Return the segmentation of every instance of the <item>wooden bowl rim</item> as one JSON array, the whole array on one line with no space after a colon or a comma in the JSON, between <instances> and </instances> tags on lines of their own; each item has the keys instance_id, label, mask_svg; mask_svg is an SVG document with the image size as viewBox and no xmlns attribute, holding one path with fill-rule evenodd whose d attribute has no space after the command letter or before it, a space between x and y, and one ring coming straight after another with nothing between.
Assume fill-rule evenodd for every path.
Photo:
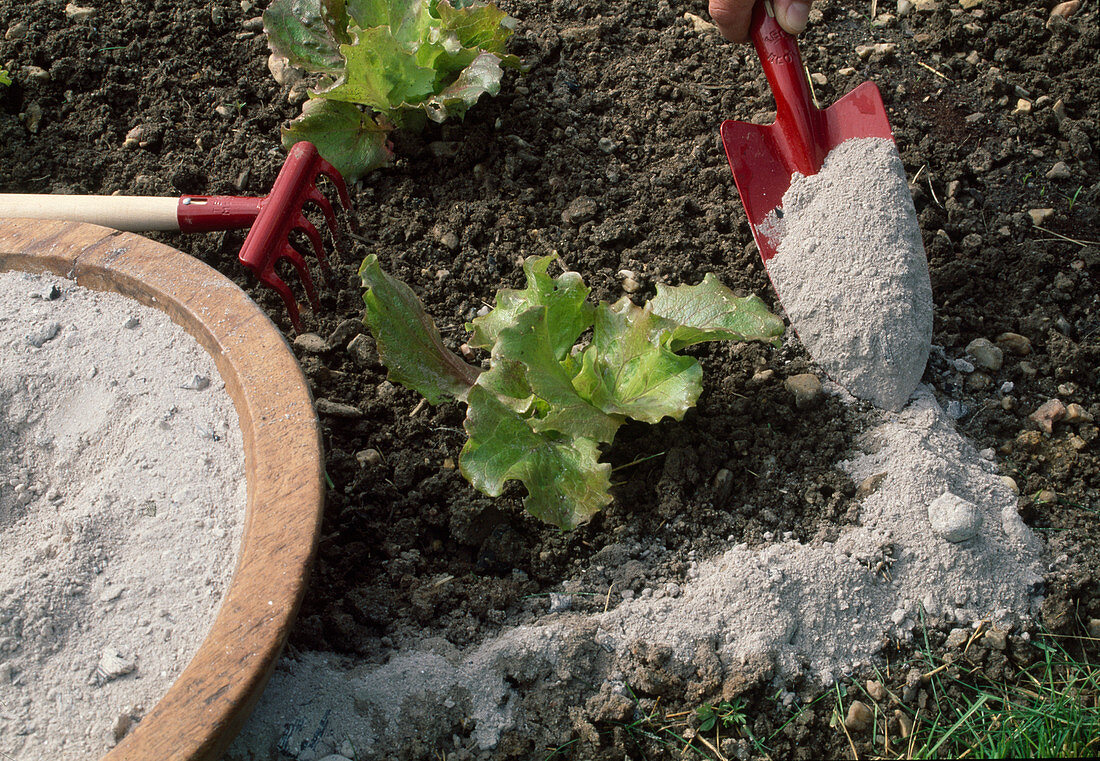
<instances>
[{"instance_id":1,"label":"wooden bowl rim","mask_svg":"<svg viewBox=\"0 0 1100 761\"><path fill-rule=\"evenodd\" d=\"M170 247L137 235L89 224L57 221L0 219L0 271L50 272L95 290L118 292L164 312L211 353L236 407L243 433L248 494L244 528L236 569L215 618L198 651L161 700L102 761L195 761L218 758L240 730L267 683L304 595L319 536L324 497L324 469L320 429L306 380L284 336L238 286L205 264Z\"/></svg>"}]
</instances>

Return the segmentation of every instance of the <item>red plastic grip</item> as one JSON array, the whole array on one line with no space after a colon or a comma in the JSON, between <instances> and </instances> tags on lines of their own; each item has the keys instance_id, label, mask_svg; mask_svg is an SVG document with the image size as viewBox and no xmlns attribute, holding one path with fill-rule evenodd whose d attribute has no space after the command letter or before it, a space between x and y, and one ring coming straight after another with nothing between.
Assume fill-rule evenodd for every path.
<instances>
[{"instance_id":1,"label":"red plastic grip","mask_svg":"<svg viewBox=\"0 0 1100 761\"><path fill-rule=\"evenodd\" d=\"M185 195L180 197L177 207L177 220L181 232L203 232L250 228L268 199L262 198L226 196L199 196Z\"/></svg>"},{"instance_id":2,"label":"red plastic grip","mask_svg":"<svg viewBox=\"0 0 1100 761\"><path fill-rule=\"evenodd\" d=\"M810 86L795 38L781 28L777 20L770 0L761 0L754 8L750 29L750 35L775 99L777 110L776 126L780 128L779 137L785 145L785 154L799 173L807 176L817 174L824 160L826 142L823 138L823 121L821 111L814 106Z\"/></svg>"}]
</instances>

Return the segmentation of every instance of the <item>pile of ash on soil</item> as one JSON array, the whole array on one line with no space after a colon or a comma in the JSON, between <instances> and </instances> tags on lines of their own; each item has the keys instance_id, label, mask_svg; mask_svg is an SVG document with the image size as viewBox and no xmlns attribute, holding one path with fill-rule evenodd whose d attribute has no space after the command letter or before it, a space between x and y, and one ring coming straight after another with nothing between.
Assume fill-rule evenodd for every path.
<instances>
[{"instance_id":1,"label":"pile of ash on soil","mask_svg":"<svg viewBox=\"0 0 1100 761\"><path fill-rule=\"evenodd\" d=\"M1003 631L1028 623L1037 612L1042 588L1042 546L1016 514L1016 495L998 474L990 453L977 451L956 430L924 386L901 412L869 411L858 449L836 466L860 483L860 521L842 529L834 541L780 541L756 548L740 543L713 557L695 562L682 584L660 583L606 611L584 615L561 609L462 651L438 637L392 653L383 665L362 665L329 653L307 652L283 660L254 716L228 754L228 759L268 758L276 749L299 757L321 757L350 743L358 758L391 758L398 747L409 758L458 736L471 738L479 749L504 757L515 736L555 742L558 737L540 737L539 727L563 724L568 706L586 707L573 721L628 720L634 709L630 691L697 701L736 694L770 680L776 689L809 678L825 685L872 662L885 640L910 638L919 621L968 625L984 619Z\"/></svg>"}]
</instances>

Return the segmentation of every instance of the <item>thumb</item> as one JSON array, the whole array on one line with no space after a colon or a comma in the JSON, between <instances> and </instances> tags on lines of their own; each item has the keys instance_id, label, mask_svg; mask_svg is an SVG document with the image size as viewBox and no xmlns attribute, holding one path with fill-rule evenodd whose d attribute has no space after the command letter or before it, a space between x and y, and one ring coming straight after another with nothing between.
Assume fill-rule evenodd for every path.
<instances>
[{"instance_id":1,"label":"thumb","mask_svg":"<svg viewBox=\"0 0 1100 761\"><path fill-rule=\"evenodd\" d=\"M775 0L774 7L777 21L784 30L795 35L799 34L806 28L810 7L810 0Z\"/></svg>"}]
</instances>

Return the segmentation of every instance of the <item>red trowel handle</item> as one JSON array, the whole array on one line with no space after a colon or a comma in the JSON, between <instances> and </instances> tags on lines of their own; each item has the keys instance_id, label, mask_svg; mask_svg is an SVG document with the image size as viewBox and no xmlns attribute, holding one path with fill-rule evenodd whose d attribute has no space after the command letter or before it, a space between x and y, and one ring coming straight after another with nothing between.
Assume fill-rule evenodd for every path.
<instances>
[{"instance_id":1,"label":"red trowel handle","mask_svg":"<svg viewBox=\"0 0 1100 761\"><path fill-rule=\"evenodd\" d=\"M785 156L793 169L806 176L817 174L826 154L821 111L814 106L810 86L795 38L782 29L775 17L771 0L763 0L755 5L751 21L750 36L775 99L777 108L776 125L781 131L776 137L784 142Z\"/></svg>"}]
</instances>

